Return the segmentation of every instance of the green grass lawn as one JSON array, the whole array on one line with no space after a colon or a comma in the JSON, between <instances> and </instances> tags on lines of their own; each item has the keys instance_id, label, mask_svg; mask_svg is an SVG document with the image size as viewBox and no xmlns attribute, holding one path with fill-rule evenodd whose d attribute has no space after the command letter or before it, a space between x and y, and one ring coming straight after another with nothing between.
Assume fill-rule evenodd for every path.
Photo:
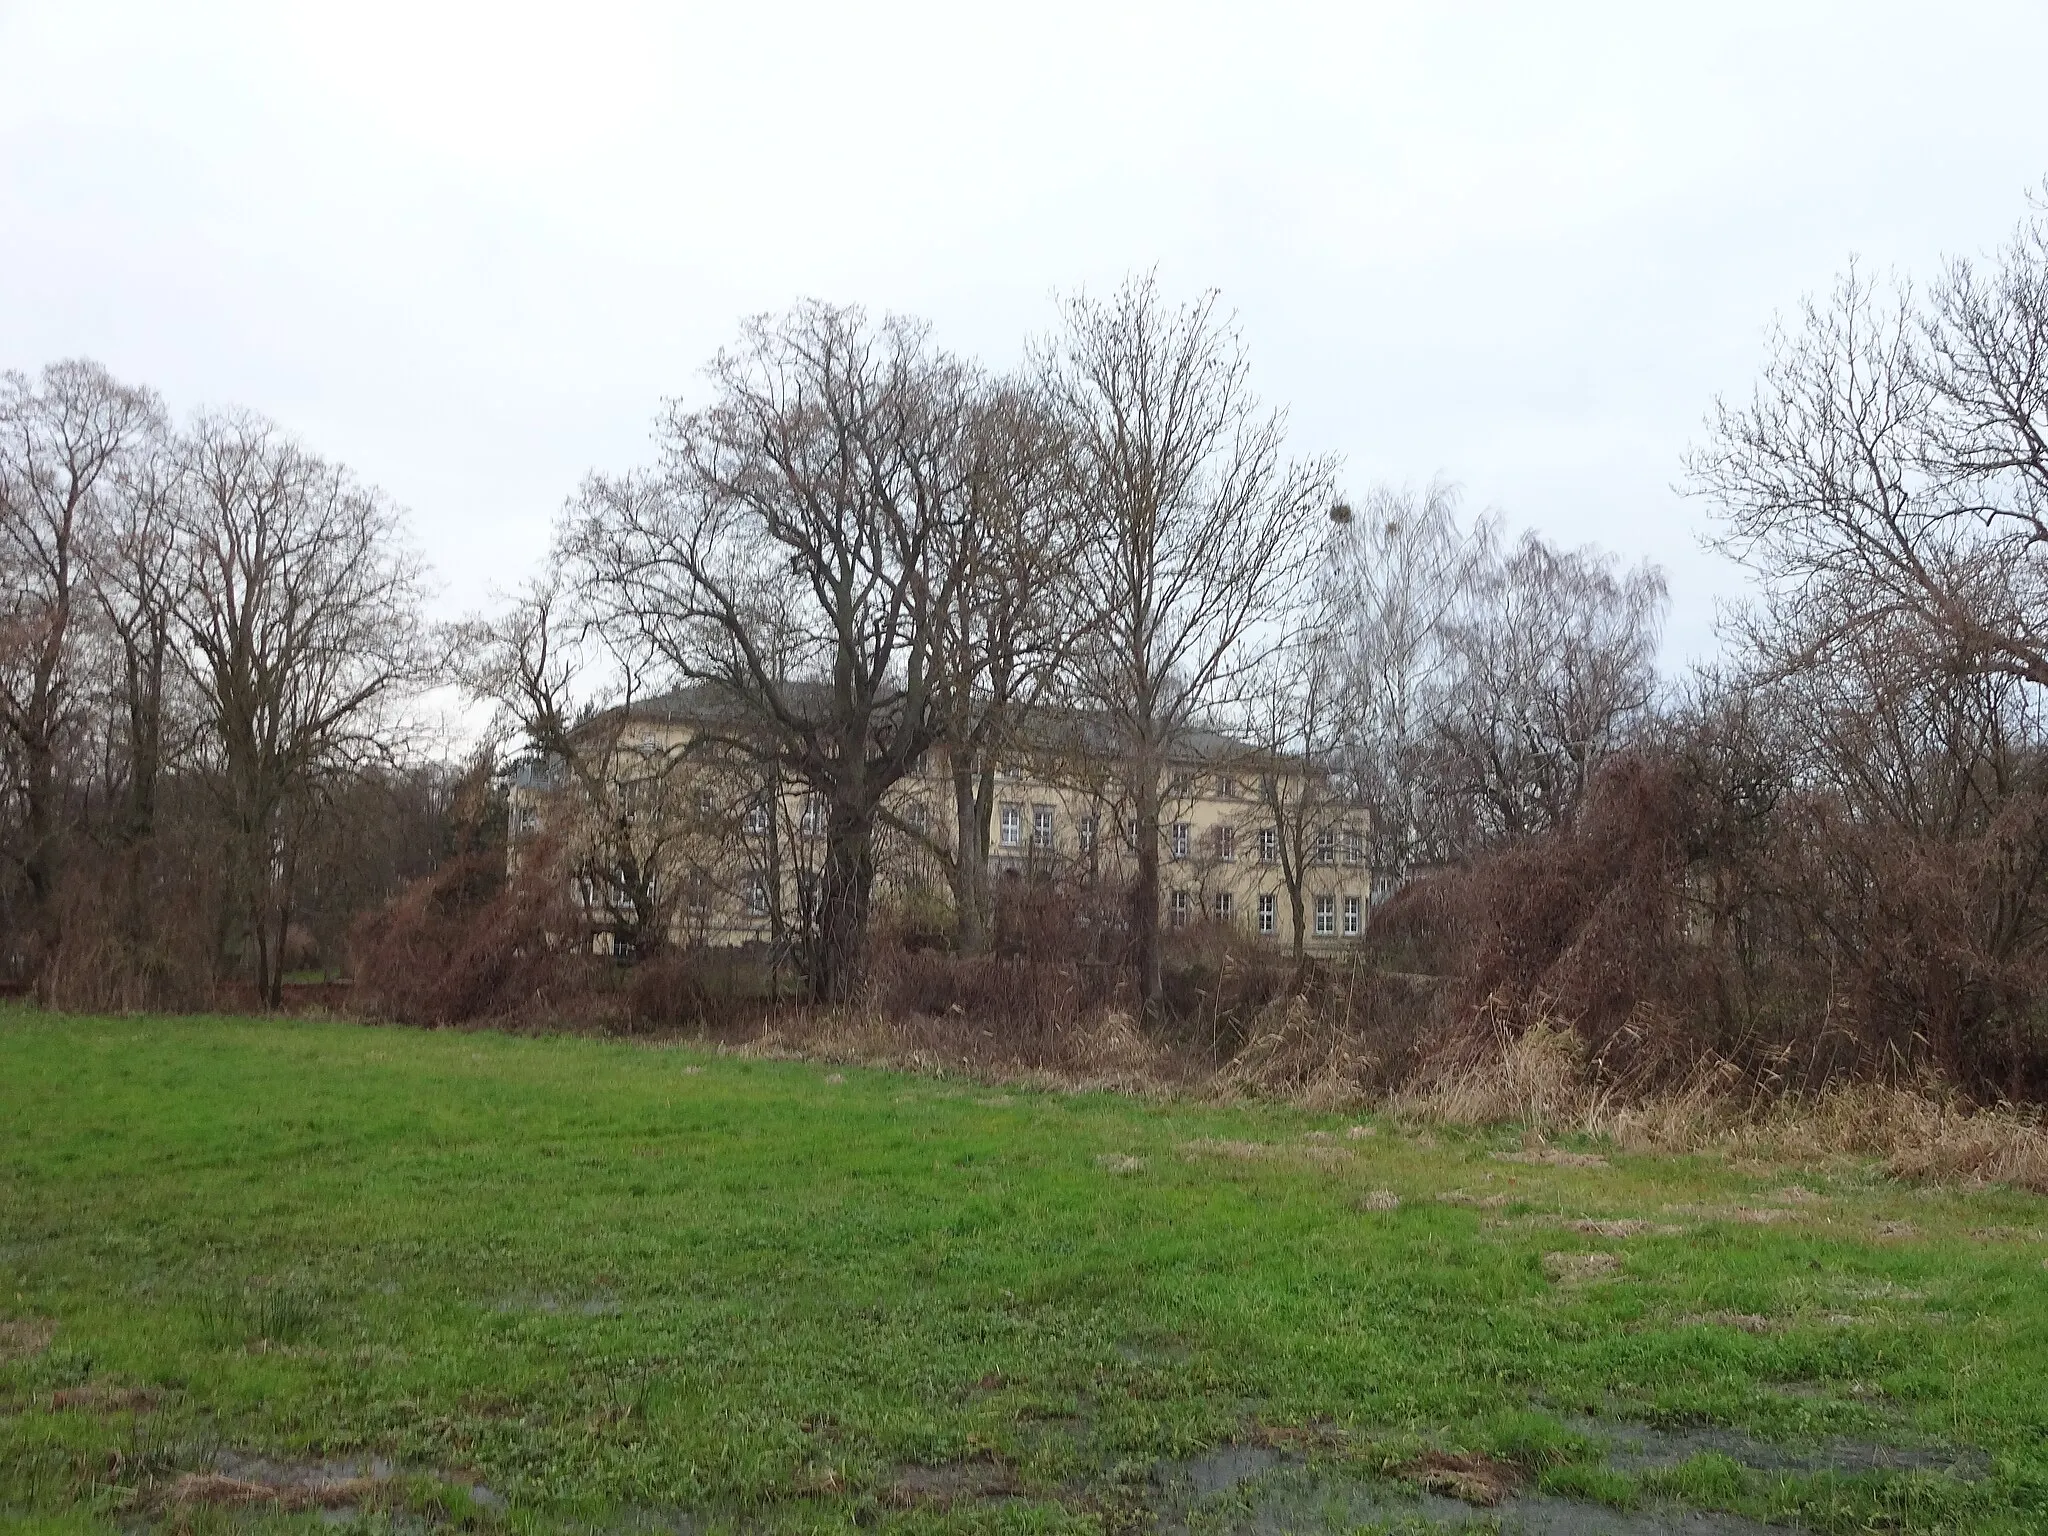
<instances>
[{"instance_id":1,"label":"green grass lawn","mask_svg":"<svg viewBox=\"0 0 2048 1536\"><path fill-rule=\"evenodd\" d=\"M1513 1132L1469 1137L1275 1108L1157 1104L613 1043L245 1019L70 1019L0 1011L0 1528L38 1530L464 1527L485 1530L1371 1528L1746 1530L1756 1519L1816 1530L2048 1530L2048 1202L2021 1193L1900 1188L1861 1164L1802 1170L1525 1147ZM1679 1527L1678 1507L1731 1511L1729 1520Z\"/></svg>"}]
</instances>

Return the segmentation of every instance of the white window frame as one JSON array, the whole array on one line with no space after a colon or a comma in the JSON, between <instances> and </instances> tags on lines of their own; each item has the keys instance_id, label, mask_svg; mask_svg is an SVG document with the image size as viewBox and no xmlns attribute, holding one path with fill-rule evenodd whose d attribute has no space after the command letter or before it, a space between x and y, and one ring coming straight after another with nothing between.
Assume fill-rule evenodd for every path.
<instances>
[{"instance_id":1,"label":"white window frame","mask_svg":"<svg viewBox=\"0 0 2048 1536\"><path fill-rule=\"evenodd\" d=\"M1357 828L1346 829L1344 836L1345 844L1345 860L1348 865L1357 866L1364 862L1364 833Z\"/></svg>"},{"instance_id":2,"label":"white window frame","mask_svg":"<svg viewBox=\"0 0 2048 1536\"><path fill-rule=\"evenodd\" d=\"M1054 849L1054 807L1047 804L1037 804L1032 807L1031 845L1035 850L1050 852Z\"/></svg>"},{"instance_id":3,"label":"white window frame","mask_svg":"<svg viewBox=\"0 0 2048 1536\"><path fill-rule=\"evenodd\" d=\"M999 846L1005 849L1018 849L1022 844L1023 813L1021 805L1006 803L999 808Z\"/></svg>"},{"instance_id":4,"label":"white window frame","mask_svg":"<svg viewBox=\"0 0 2048 1536\"><path fill-rule=\"evenodd\" d=\"M1171 923L1173 927L1182 928L1188 925L1190 913L1190 893L1184 888L1177 888L1171 892L1170 904Z\"/></svg>"},{"instance_id":5,"label":"white window frame","mask_svg":"<svg viewBox=\"0 0 2048 1536\"><path fill-rule=\"evenodd\" d=\"M1191 823L1184 821L1176 821L1171 824L1170 838L1171 856L1177 860L1189 858L1192 830Z\"/></svg>"},{"instance_id":6,"label":"white window frame","mask_svg":"<svg viewBox=\"0 0 2048 1536\"><path fill-rule=\"evenodd\" d=\"M1214 912L1216 921L1223 924L1230 924L1234 919L1234 895L1227 890L1216 894L1214 901Z\"/></svg>"},{"instance_id":7,"label":"white window frame","mask_svg":"<svg viewBox=\"0 0 2048 1536\"><path fill-rule=\"evenodd\" d=\"M1261 893L1257 899L1257 922L1258 932L1264 935L1276 934L1277 928L1277 896L1273 893Z\"/></svg>"},{"instance_id":8,"label":"white window frame","mask_svg":"<svg viewBox=\"0 0 2048 1536\"><path fill-rule=\"evenodd\" d=\"M1264 864L1275 864L1278 860L1279 833L1277 827L1261 827L1259 834L1259 863Z\"/></svg>"},{"instance_id":9,"label":"white window frame","mask_svg":"<svg viewBox=\"0 0 2048 1536\"><path fill-rule=\"evenodd\" d=\"M1357 937L1361 933L1362 913L1362 904L1359 896L1352 894L1346 894L1343 899L1343 932L1345 937Z\"/></svg>"},{"instance_id":10,"label":"white window frame","mask_svg":"<svg viewBox=\"0 0 2048 1536\"><path fill-rule=\"evenodd\" d=\"M764 917L770 914L768 888L765 879L757 876L750 882L747 898L747 909L750 916Z\"/></svg>"},{"instance_id":11,"label":"white window frame","mask_svg":"<svg viewBox=\"0 0 2048 1536\"><path fill-rule=\"evenodd\" d=\"M1327 937L1334 936L1336 932L1336 901L1335 896L1326 894L1315 897L1314 933L1319 937Z\"/></svg>"},{"instance_id":12,"label":"white window frame","mask_svg":"<svg viewBox=\"0 0 2048 1536\"><path fill-rule=\"evenodd\" d=\"M1315 845L1315 857L1317 863L1326 865L1335 863L1337 852L1337 836L1334 828L1325 827L1318 830Z\"/></svg>"},{"instance_id":13,"label":"white window frame","mask_svg":"<svg viewBox=\"0 0 2048 1536\"><path fill-rule=\"evenodd\" d=\"M1077 835L1080 851L1085 854L1092 854L1096 849L1098 833L1098 817L1096 813L1090 812L1082 816L1077 823Z\"/></svg>"},{"instance_id":14,"label":"white window frame","mask_svg":"<svg viewBox=\"0 0 2048 1536\"><path fill-rule=\"evenodd\" d=\"M1221 824L1214 828L1214 836L1216 856L1220 863L1235 863L1235 828L1227 824Z\"/></svg>"}]
</instances>

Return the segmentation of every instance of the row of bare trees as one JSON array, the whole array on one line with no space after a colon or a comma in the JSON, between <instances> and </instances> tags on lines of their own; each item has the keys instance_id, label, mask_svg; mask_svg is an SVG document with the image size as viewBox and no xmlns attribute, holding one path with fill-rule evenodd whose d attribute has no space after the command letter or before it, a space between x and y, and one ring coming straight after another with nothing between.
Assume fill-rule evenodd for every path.
<instances>
[{"instance_id":1,"label":"row of bare trees","mask_svg":"<svg viewBox=\"0 0 2048 1536\"><path fill-rule=\"evenodd\" d=\"M421 857L390 833L443 793L408 755L402 708L439 667L421 616L421 574L388 499L262 419L243 412L203 414L178 427L155 396L83 361L0 377L0 829L1 970L71 1001L132 1003L203 996L217 981L247 977L275 1005L294 934L324 927L333 952L338 901L382 899L391 881L364 878L358 864L380 846L396 872ZM381 772L379 793L366 796L364 773Z\"/></svg>"}]
</instances>

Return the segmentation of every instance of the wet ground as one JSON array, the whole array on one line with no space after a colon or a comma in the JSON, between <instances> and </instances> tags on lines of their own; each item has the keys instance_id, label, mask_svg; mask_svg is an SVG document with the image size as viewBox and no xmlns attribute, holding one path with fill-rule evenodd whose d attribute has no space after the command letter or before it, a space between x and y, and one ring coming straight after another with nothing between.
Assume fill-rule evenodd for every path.
<instances>
[{"instance_id":1,"label":"wet ground","mask_svg":"<svg viewBox=\"0 0 2048 1536\"><path fill-rule=\"evenodd\" d=\"M1200 1536L1233 1532L1251 1536L1381 1529L1402 1532L1483 1530L1509 1536L1677 1536L1769 1536L1787 1530L1744 1517L1655 1504L1625 1510L1514 1486L1513 1482L1410 1469L1407 1475L1384 1479L1313 1463L1300 1454L1261 1445L1227 1445L1199 1457L1164 1466L1158 1474L1161 1530ZM1989 1473L1989 1458L1970 1448L1896 1445L1838 1437L1798 1446L1769 1443L1739 1431L1702 1427L1670 1429L1586 1418L1566 1419L1568 1428L1605 1446L1605 1465L1616 1472L1641 1473L1673 1469L1699 1456L1723 1457L1748 1470L1768 1475L1930 1473L1970 1482ZM1455 1468L1458 1459L1441 1457L1435 1465Z\"/></svg>"}]
</instances>

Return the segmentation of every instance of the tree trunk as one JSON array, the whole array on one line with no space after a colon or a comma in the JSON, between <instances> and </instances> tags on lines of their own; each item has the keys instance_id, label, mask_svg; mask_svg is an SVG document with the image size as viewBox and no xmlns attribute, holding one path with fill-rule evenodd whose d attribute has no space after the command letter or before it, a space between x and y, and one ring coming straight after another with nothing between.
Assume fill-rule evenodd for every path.
<instances>
[{"instance_id":1,"label":"tree trunk","mask_svg":"<svg viewBox=\"0 0 2048 1536\"><path fill-rule=\"evenodd\" d=\"M964 956L983 953L988 945L989 908L987 828L983 798L977 795L976 775L969 766L956 766L953 772L955 804L955 853L952 881L956 913L955 950Z\"/></svg>"},{"instance_id":2,"label":"tree trunk","mask_svg":"<svg viewBox=\"0 0 2048 1536\"><path fill-rule=\"evenodd\" d=\"M1140 756L1135 777L1136 824L1135 831L1136 878L1131 895L1133 961L1139 987L1142 1018L1148 1023L1157 1023L1163 990L1160 924L1160 791L1158 767L1149 749Z\"/></svg>"},{"instance_id":3,"label":"tree trunk","mask_svg":"<svg viewBox=\"0 0 2048 1536\"><path fill-rule=\"evenodd\" d=\"M836 804L831 808L825 863L818 900L816 943L812 953L810 992L813 1002L834 1004L849 1001L859 988L865 952L874 873L871 813L864 815L859 808Z\"/></svg>"}]
</instances>

